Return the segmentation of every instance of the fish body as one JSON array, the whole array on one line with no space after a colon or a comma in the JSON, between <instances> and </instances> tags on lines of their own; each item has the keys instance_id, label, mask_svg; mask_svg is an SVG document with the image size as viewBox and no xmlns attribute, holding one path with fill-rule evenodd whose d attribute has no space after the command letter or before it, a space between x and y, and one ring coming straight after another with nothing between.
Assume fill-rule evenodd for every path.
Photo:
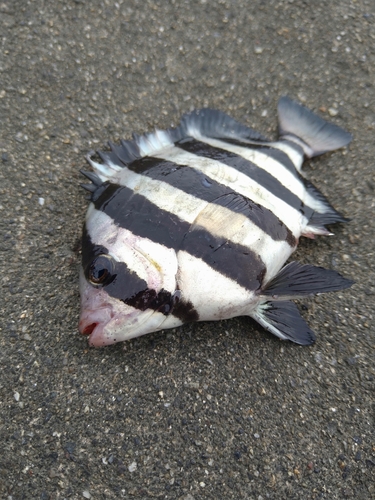
<instances>
[{"instance_id":1,"label":"fish body","mask_svg":"<svg viewBox=\"0 0 375 500\"><path fill-rule=\"evenodd\" d=\"M271 141L219 111L203 109L184 115L178 128L134 137L134 141L121 141L121 145L110 144L110 152L97 152L101 161L95 161L90 153L87 158L95 173L83 172L93 183L82 185L92 194L82 238L82 264L80 280L81 304L80 332L88 335L91 346L104 346L163 329L174 328L187 322L226 319L241 315L249 315L276 336L302 344L311 344L316 338L290 299L317 293L340 290L351 286L352 282L333 271L296 262L283 266L297 246L300 236L330 235L324 225L347 220L334 209L320 191L302 176L301 169L304 159L345 146L351 141L351 135L335 125L330 124L293 100L283 96L279 102L279 140Z\"/></svg>"}]
</instances>

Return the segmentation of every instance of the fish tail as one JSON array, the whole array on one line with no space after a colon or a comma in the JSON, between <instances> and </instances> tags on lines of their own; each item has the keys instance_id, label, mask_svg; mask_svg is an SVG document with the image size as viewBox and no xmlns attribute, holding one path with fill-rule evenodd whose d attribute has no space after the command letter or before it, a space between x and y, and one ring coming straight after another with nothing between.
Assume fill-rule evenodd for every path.
<instances>
[{"instance_id":1,"label":"fish tail","mask_svg":"<svg viewBox=\"0 0 375 500\"><path fill-rule=\"evenodd\" d=\"M286 96L280 99L278 104L279 126L279 132L280 138L289 140L298 143L303 149L305 156L309 158L343 147L350 143L352 139L352 135L340 127L326 121L305 107Z\"/></svg>"}]
</instances>

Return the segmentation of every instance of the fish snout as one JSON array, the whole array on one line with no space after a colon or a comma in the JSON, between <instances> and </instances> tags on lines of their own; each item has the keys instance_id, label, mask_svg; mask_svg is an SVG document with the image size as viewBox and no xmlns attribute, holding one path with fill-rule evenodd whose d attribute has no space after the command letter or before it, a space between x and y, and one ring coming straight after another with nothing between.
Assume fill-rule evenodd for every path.
<instances>
[{"instance_id":1,"label":"fish snout","mask_svg":"<svg viewBox=\"0 0 375 500\"><path fill-rule=\"evenodd\" d=\"M84 335L91 335L95 329L100 326L103 328L110 320L112 316L110 308L101 308L94 310L83 310L81 313L79 323L79 332Z\"/></svg>"}]
</instances>

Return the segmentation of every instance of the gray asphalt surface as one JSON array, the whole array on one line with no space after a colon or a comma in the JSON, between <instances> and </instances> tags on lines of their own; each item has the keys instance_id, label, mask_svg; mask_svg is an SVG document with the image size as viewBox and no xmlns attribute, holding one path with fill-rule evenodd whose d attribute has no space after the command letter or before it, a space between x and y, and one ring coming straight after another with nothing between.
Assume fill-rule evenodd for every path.
<instances>
[{"instance_id":1,"label":"gray asphalt surface","mask_svg":"<svg viewBox=\"0 0 375 500\"><path fill-rule=\"evenodd\" d=\"M0 0L0 87L1 341L0 496L5 499L153 498L190 500L207 499L375 499L374 293L375 7L373 1L218 1L71 0L59 1ZM78 169L86 167L84 155L91 149L140 133L177 124L182 113L201 106L217 107L272 138L277 136L276 103L286 93L355 135L350 148L310 161L305 167L309 177L352 222L334 227L335 237L302 241L295 257L305 263L321 264L357 281L351 289L301 302L304 317L319 335L315 346L305 348L277 340L248 318L198 324L154 334L101 350L88 349L87 339L78 334L79 294L78 290L79 240L87 204Z\"/></svg>"}]
</instances>

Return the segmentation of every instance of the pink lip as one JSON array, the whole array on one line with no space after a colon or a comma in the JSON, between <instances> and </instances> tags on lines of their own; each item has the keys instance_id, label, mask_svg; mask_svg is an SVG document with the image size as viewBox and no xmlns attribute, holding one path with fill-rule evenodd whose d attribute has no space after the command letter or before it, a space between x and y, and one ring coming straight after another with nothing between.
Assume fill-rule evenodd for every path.
<instances>
[{"instance_id":1,"label":"pink lip","mask_svg":"<svg viewBox=\"0 0 375 500\"><path fill-rule=\"evenodd\" d=\"M107 324L113 317L113 312L111 306L107 306L92 310L82 310L79 323L79 330L81 334L90 336L89 343L90 341L90 345L104 345L101 341L104 328Z\"/></svg>"},{"instance_id":2,"label":"pink lip","mask_svg":"<svg viewBox=\"0 0 375 500\"><path fill-rule=\"evenodd\" d=\"M79 330L81 334L86 335L91 335L93 331L98 324L99 323L94 322L90 324L82 320L79 323Z\"/></svg>"},{"instance_id":3,"label":"pink lip","mask_svg":"<svg viewBox=\"0 0 375 500\"><path fill-rule=\"evenodd\" d=\"M94 321L89 316L80 320L79 326L79 330L81 334L89 336L89 345L95 347L100 347L114 343L111 337L107 337L104 333L104 329L107 323L102 321L98 322Z\"/></svg>"},{"instance_id":4,"label":"pink lip","mask_svg":"<svg viewBox=\"0 0 375 500\"><path fill-rule=\"evenodd\" d=\"M89 345L95 347L101 347L114 344L126 338L132 338L132 331L137 331L140 325L138 321L139 315L139 310L130 311L126 314L122 312L114 310L110 305L106 304L105 307L101 307L97 309L83 309L81 313L79 324L79 330L81 334L89 336Z\"/></svg>"},{"instance_id":5,"label":"pink lip","mask_svg":"<svg viewBox=\"0 0 375 500\"><path fill-rule=\"evenodd\" d=\"M117 314L109 304L96 310L91 310L87 309L82 311L79 324L79 330L81 334L89 336L89 345L93 347L101 347L113 344L119 342L119 333L117 336L114 332L118 327L128 322L133 315L131 314L125 315L117 312Z\"/></svg>"}]
</instances>

